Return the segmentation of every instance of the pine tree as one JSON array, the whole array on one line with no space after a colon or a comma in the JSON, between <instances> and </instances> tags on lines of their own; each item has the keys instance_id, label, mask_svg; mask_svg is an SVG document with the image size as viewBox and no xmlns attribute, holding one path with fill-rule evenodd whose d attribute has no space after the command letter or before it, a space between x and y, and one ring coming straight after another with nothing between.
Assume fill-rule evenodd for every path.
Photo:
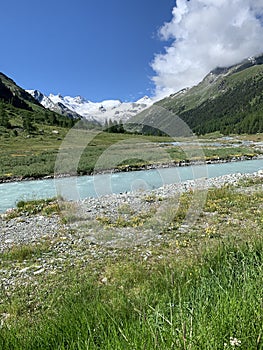
<instances>
[{"instance_id":1,"label":"pine tree","mask_svg":"<svg viewBox=\"0 0 263 350\"><path fill-rule=\"evenodd\" d=\"M0 125L6 128L11 128L11 124L10 124L8 115L4 107L4 106L3 102L0 102Z\"/></svg>"},{"instance_id":2,"label":"pine tree","mask_svg":"<svg viewBox=\"0 0 263 350\"><path fill-rule=\"evenodd\" d=\"M30 119L30 116L26 114L25 113L22 117L23 125L23 129L29 133L31 133L35 131L36 129L33 125Z\"/></svg>"}]
</instances>

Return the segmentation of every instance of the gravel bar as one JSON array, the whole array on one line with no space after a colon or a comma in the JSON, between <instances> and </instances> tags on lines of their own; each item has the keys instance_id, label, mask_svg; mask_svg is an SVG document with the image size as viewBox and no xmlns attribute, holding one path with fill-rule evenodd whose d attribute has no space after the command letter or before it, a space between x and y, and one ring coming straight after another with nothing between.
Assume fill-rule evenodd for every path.
<instances>
[{"instance_id":1,"label":"gravel bar","mask_svg":"<svg viewBox=\"0 0 263 350\"><path fill-rule=\"evenodd\" d=\"M136 242L133 248L140 252L143 258L147 259L150 254L151 244L159 244L168 239L165 235L157 234L150 229L137 230L130 227L123 227L99 231L94 228L93 224L98 217L106 217L115 219L119 215L120 207L125 218L125 210L129 209L136 213L148 212L155 203L154 198L159 197L165 200L181 194L189 190L215 188L219 188L226 184L236 185L242 179L263 177L263 170L256 173L227 175L215 178L184 182L179 184L166 185L158 189L149 191L118 194L114 194L98 198L88 198L80 202L71 203L76 211L74 219L69 223L61 220L61 215L46 216L40 215L28 216L24 215L8 220L8 212L0 216L0 281L2 290L7 297L18 286L25 286L33 281L40 275L47 274L63 273L65 268L77 266L87 266L93 261L98 261L107 256L118 256L120 247L127 247L127 241ZM42 248L41 253L32 259L8 262L1 257L1 253L10 252L10 249L29 245ZM105 238L105 231L110 237ZM87 221L93 223L87 226Z\"/></svg>"},{"instance_id":2,"label":"gravel bar","mask_svg":"<svg viewBox=\"0 0 263 350\"><path fill-rule=\"evenodd\" d=\"M68 236L72 240L72 229L77 229L81 221L85 221L88 219L95 219L101 216L114 216L118 215L118 209L128 204L134 212L146 212L150 209L151 201L144 199L154 196L164 199L179 195L189 190L206 189L216 187L220 187L226 184L236 185L242 179L258 177L263 177L263 171L261 170L251 174L236 174L226 175L214 178L206 179L191 180L176 184L165 185L157 189L149 191L140 191L109 195L98 198L89 198L75 203L76 218L75 219L76 223L71 225L63 224L59 215L49 216L36 215L32 216L21 216L8 220L7 219L8 212L0 215L0 253L10 248L15 245L37 243L48 238L51 239L62 236ZM85 239L85 232L75 234L78 240L79 236ZM89 229L86 236L93 230Z\"/></svg>"}]
</instances>

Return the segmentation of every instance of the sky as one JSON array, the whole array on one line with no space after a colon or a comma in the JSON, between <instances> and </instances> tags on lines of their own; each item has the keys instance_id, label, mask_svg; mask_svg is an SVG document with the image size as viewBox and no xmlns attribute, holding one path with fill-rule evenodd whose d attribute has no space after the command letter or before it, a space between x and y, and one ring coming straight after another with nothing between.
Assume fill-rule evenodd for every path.
<instances>
[{"instance_id":1,"label":"sky","mask_svg":"<svg viewBox=\"0 0 263 350\"><path fill-rule=\"evenodd\" d=\"M37 89L47 95L51 93L56 94L75 96L79 95L91 101L96 102L108 99L119 99L123 101L134 101L146 95L159 99L183 88L196 84L211 70L218 66L227 66L238 62L247 57L263 53L263 0L125 0L87 0L61 1L10 0L1 3L0 26L1 47L0 62L0 71L12 78L17 84L26 89Z\"/></svg>"},{"instance_id":2,"label":"sky","mask_svg":"<svg viewBox=\"0 0 263 350\"><path fill-rule=\"evenodd\" d=\"M94 102L109 99L134 100L153 93L154 87L151 77L154 73L150 65L155 53L164 52L165 43L158 38L158 31L164 22L172 19L173 0L76 0L72 1L52 0L39 1L27 0L9 0L1 2L0 25L1 48L0 63L0 71L9 76L25 89L37 89L46 94L50 93L74 96L80 95Z\"/></svg>"}]
</instances>

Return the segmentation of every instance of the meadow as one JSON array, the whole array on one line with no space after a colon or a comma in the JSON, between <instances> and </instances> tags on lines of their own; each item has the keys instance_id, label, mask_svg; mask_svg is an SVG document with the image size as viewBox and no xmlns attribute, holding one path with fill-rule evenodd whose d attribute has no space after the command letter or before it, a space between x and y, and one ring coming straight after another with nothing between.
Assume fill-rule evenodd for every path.
<instances>
[{"instance_id":1,"label":"meadow","mask_svg":"<svg viewBox=\"0 0 263 350\"><path fill-rule=\"evenodd\" d=\"M15 134L11 131L7 133L0 134L1 149L0 150L0 180L32 178L40 178L54 175L56 161L59 153L62 164L66 158L65 172L80 175L89 174L93 172L95 167L98 171L115 168L120 170L131 169L136 169L149 165L158 165L176 163L183 161L189 161L227 159L245 156L252 157L258 155L262 151L240 144L240 147L232 147L225 141L222 147L202 146L190 146L186 149L178 146L169 145L169 142L175 141L168 137L110 133L98 131L82 130L69 139L65 143L65 136L68 135L68 129L59 127L43 126L42 129L36 133L21 133ZM72 172L70 164L76 162L76 152L80 152L78 162ZM218 138L217 133L212 137L206 136L209 143ZM258 134L255 140L259 141L263 139L263 134ZM106 156L98 162L99 157L107 151ZM84 149L82 145L87 140L91 140L86 143ZM186 139L179 139L180 142Z\"/></svg>"}]
</instances>

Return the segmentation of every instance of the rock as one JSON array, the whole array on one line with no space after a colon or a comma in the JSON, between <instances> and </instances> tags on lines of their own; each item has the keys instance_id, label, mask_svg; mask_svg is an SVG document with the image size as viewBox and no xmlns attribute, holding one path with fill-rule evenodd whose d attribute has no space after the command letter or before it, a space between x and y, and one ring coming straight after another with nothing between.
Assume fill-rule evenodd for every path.
<instances>
[{"instance_id":1,"label":"rock","mask_svg":"<svg viewBox=\"0 0 263 350\"><path fill-rule=\"evenodd\" d=\"M38 275L44 272L45 270L46 269L42 268L38 270L33 272L34 275Z\"/></svg>"}]
</instances>

